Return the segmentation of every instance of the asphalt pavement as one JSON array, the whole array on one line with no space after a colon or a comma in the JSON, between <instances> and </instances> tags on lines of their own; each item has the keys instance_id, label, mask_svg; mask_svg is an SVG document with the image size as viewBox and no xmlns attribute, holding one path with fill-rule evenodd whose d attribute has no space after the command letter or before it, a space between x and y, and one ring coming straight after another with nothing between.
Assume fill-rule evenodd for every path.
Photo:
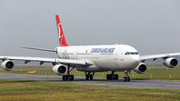
<instances>
[{"instance_id":1,"label":"asphalt pavement","mask_svg":"<svg viewBox=\"0 0 180 101\"><path fill-rule=\"evenodd\" d=\"M61 76L42 76L30 75L26 75L10 74L6 74L0 73L0 78L7 79L12 79L27 80L44 81L61 82L79 83L82 84L95 84L100 85L113 86L117 86L132 87L136 87L151 88L155 88L172 89L176 89L180 90L180 81L170 81L154 80L132 80L129 82L123 82L123 79L115 80L107 80L104 78L95 78L92 80L85 80L85 76L84 78L82 77L75 77L74 81L63 81Z\"/></svg>"}]
</instances>

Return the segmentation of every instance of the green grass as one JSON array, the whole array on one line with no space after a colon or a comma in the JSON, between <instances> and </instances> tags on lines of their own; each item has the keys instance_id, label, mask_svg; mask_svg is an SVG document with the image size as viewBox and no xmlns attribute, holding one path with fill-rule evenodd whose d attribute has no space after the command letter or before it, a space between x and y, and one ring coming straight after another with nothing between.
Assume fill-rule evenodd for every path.
<instances>
[{"instance_id":1,"label":"green grass","mask_svg":"<svg viewBox=\"0 0 180 101\"><path fill-rule=\"evenodd\" d=\"M60 101L65 100L72 100L79 101L83 100L96 101L118 101L125 100L134 101L138 100L143 101L148 100L155 100L178 101L180 100L180 90L162 89L145 88L129 87L114 87L98 85L81 84L71 83L54 82L38 81L20 80L0 79L0 100L2 101L10 100L8 101L15 100L21 101L24 100L38 100L42 101L47 100L56 100Z\"/></svg>"},{"instance_id":2,"label":"green grass","mask_svg":"<svg viewBox=\"0 0 180 101\"><path fill-rule=\"evenodd\" d=\"M168 68L164 66L148 66L148 68L146 72L147 73L142 74L138 74L133 71L129 74L130 78L133 79L137 79L154 80L180 80L180 67L172 68ZM55 76L59 76L57 75L52 71L52 67L50 66L17 66L13 69L15 70L10 71L6 71L1 68L0 71L0 73L5 73L18 74L39 75ZM94 77L102 78L106 78L106 75L112 73L110 72L99 72L95 73ZM84 72L81 72L75 70L75 69L70 73L72 74L76 77L85 77ZM116 72L119 76L120 80L121 79L126 75L122 72ZM37 73L29 74L28 73L28 71L32 71L30 70L35 70L36 72ZM21 70L23 71L20 71Z\"/></svg>"}]
</instances>

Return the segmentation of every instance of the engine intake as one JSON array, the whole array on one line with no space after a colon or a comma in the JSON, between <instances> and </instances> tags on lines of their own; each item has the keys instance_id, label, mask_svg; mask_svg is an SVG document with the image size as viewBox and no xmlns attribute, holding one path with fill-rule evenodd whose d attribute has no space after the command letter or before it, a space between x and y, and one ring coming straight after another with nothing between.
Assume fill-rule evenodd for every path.
<instances>
[{"instance_id":1,"label":"engine intake","mask_svg":"<svg viewBox=\"0 0 180 101\"><path fill-rule=\"evenodd\" d=\"M146 72L147 68L147 66L143 63L141 63L133 70L137 73L142 74Z\"/></svg>"},{"instance_id":2,"label":"engine intake","mask_svg":"<svg viewBox=\"0 0 180 101\"><path fill-rule=\"evenodd\" d=\"M67 71L67 70L66 66L61 64L59 64L55 65L52 69L54 73L55 72L57 75L64 75Z\"/></svg>"},{"instance_id":3,"label":"engine intake","mask_svg":"<svg viewBox=\"0 0 180 101\"><path fill-rule=\"evenodd\" d=\"M3 69L8 70L6 71L10 71L13 70L14 66L14 63L13 62L9 60L4 60L6 61L3 61L1 65Z\"/></svg>"},{"instance_id":4,"label":"engine intake","mask_svg":"<svg viewBox=\"0 0 180 101\"><path fill-rule=\"evenodd\" d=\"M178 60L174 58L168 58L164 59L164 60L163 64L168 67L173 68L177 66L178 62Z\"/></svg>"}]
</instances>

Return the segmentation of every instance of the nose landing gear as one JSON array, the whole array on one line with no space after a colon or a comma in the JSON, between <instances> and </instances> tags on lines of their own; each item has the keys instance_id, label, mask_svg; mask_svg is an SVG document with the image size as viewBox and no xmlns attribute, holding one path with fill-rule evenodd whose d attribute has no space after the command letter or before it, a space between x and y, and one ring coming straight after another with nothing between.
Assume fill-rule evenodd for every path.
<instances>
[{"instance_id":1,"label":"nose landing gear","mask_svg":"<svg viewBox=\"0 0 180 101\"><path fill-rule=\"evenodd\" d=\"M125 74L127 75L123 78L124 82L127 82L125 81L129 82L130 80L130 78L128 74L128 73L132 72L130 70L125 70L124 73Z\"/></svg>"}]
</instances>

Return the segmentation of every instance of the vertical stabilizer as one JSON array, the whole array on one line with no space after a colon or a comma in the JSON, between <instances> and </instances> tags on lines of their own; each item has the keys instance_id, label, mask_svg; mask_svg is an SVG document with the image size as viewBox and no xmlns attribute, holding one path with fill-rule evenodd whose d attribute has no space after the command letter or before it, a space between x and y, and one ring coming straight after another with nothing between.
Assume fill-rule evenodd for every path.
<instances>
[{"instance_id":1,"label":"vertical stabilizer","mask_svg":"<svg viewBox=\"0 0 180 101\"><path fill-rule=\"evenodd\" d=\"M66 43L66 42L64 34L62 28L59 17L60 16L56 15L57 29L58 33L59 43L60 47L67 46L69 45Z\"/></svg>"}]
</instances>

